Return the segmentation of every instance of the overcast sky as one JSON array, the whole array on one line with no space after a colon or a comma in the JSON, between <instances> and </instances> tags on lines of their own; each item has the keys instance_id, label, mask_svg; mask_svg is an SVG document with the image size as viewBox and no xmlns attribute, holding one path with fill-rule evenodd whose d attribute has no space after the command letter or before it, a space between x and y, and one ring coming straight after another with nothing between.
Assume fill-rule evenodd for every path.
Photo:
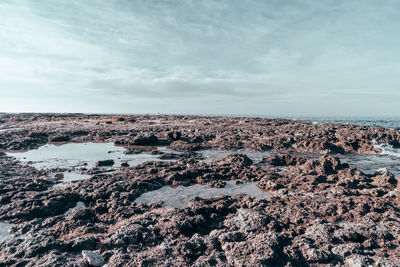
<instances>
[{"instance_id":1,"label":"overcast sky","mask_svg":"<svg viewBox=\"0 0 400 267\"><path fill-rule=\"evenodd\" d=\"M296 1L270 0L45 0L0 0L0 111L13 112L86 112L109 113L176 113L286 116L304 115L323 116L347 116L400 115L400 0L335 1L303 0Z\"/></svg>"}]
</instances>

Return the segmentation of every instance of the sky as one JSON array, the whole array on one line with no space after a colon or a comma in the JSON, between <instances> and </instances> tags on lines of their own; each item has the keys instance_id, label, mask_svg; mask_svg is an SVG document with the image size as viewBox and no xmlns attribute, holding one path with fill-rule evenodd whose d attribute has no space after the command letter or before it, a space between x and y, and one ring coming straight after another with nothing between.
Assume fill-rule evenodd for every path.
<instances>
[{"instance_id":1,"label":"sky","mask_svg":"<svg viewBox=\"0 0 400 267\"><path fill-rule=\"evenodd\" d=\"M0 0L0 112L73 112L96 113L155 113L284 116L394 116L400 113L400 2L396 0L377 1L373 0L325 0L120 0Z\"/></svg>"}]
</instances>

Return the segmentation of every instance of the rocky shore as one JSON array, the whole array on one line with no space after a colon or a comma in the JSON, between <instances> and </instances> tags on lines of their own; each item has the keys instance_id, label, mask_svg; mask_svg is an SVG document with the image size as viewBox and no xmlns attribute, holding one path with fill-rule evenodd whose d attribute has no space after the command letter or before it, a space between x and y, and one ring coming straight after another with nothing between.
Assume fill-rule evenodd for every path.
<instances>
[{"instance_id":1,"label":"rocky shore","mask_svg":"<svg viewBox=\"0 0 400 267\"><path fill-rule=\"evenodd\" d=\"M400 131L344 124L317 124L280 119L185 116L120 116L69 114L0 114L0 166L0 222L13 224L10 232L14 237L0 242L0 266L286 266L400 266L400 207L399 178L384 169L368 174L338 159L339 154L378 154L382 151L373 143L387 144L394 148L400 148ZM106 157L93 168L82 169L90 178L57 185L62 177L59 169L37 169L12 157L11 152L33 150L50 143L58 145L85 142L111 142L126 149L126 154L154 153L160 159L133 166L123 162L120 167ZM135 199L147 192L169 186L187 186L201 183L217 188L232 180L241 182L254 182L270 196L258 200L246 195L224 196L208 199L194 198L183 208L166 208L160 203L136 203ZM203 160L201 152L207 149L233 151L229 155L209 162ZM260 161L254 161L242 149L272 152ZM102 166L112 166L112 172L97 171ZM166 147L168 151L156 150L157 147Z\"/></svg>"}]
</instances>

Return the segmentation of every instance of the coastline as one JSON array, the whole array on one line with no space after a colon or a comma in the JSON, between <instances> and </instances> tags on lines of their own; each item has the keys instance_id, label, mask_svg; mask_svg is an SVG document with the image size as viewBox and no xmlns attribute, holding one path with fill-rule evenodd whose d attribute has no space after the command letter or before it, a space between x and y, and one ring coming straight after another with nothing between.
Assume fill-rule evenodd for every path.
<instances>
[{"instance_id":1,"label":"coastline","mask_svg":"<svg viewBox=\"0 0 400 267\"><path fill-rule=\"evenodd\" d=\"M83 250L94 251L110 266L137 265L208 266L343 266L360 263L367 265L395 266L400 264L400 234L399 179L387 170L381 170L368 174L340 160L337 155L380 155L383 148L376 145L386 144L395 149L400 148L400 132L393 129L347 124L322 124L284 119L265 119L261 118L155 115L16 114L0 114L0 149L8 153L0 153L0 204L0 222L14 223L11 232L15 237L0 244L0 266L16 265L31 262L43 266L87 264L87 259L81 255ZM96 173L96 167L85 171L91 178L67 183L60 187L51 187L60 182L52 176L59 173L58 169L36 169L28 164L13 159L8 152L33 150L46 144L85 143L113 143L123 147L132 153L150 153L173 160L160 160L141 163L135 166L115 166L112 173ZM145 193L168 186L206 185L217 188L229 181L252 182L271 196L259 200L245 195L215 197L208 199L192 198L185 208L163 208L161 203L135 203L135 199ZM233 153L205 163L200 152L205 150L227 150ZM252 160L242 149L272 152L258 161ZM174 152L144 152L148 147L167 147ZM64 215L79 202L81 206Z\"/></svg>"}]
</instances>

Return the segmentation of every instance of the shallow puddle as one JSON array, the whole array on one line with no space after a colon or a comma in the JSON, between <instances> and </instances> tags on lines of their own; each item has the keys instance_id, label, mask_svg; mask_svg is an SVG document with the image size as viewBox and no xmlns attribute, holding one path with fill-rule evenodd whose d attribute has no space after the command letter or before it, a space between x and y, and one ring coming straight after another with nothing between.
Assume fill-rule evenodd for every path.
<instances>
[{"instance_id":1,"label":"shallow puddle","mask_svg":"<svg viewBox=\"0 0 400 267\"><path fill-rule=\"evenodd\" d=\"M68 182L81 180L86 179L91 177L91 176L87 174L83 174L74 172L64 172L63 175L64 175L63 182Z\"/></svg>"},{"instance_id":2,"label":"shallow puddle","mask_svg":"<svg viewBox=\"0 0 400 267\"><path fill-rule=\"evenodd\" d=\"M367 174L373 174L380 169L385 168L396 176L400 176L400 149L396 149L389 145L375 144L375 147L383 150L381 154L375 155L343 154L345 155L336 154L335 156L339 158L342 163L348 163L353 168L357 168ZM268 151L261 152L249 149L231 150L233 151L224 150L211 149L207 150L202 150L198 152L201 156L203 162L209 163L213 161L222 159L231 154L239 153L240 154L245 154L256 163L261 161L265 157L273 155L279 155L279 153ZM288 154L305 158L316 159L323 155L311 153L292 152Z\"/></svg>"},{"instance_id":3,"label":"shallow puddle","mask_svg":"<svg viewBox=\"0 0 400 267\"><path fill-rule=\"evenodd\" d=\"M203 163L204 162L209 163L213 161L222 159L232 154L244 154L256 163L261 161L264 157L267 157L278 153L276 153L269 151L258 151L246 148L245 149L231 150L224 150L212 149L202 150L198 151L198 152L202 158Z\"/></svg>"},{"instance_id":4,"label":"shallow puddle","mask_svg":"<svg viewBox=\"0 0 400 267\"><path fill-rule=\"evenodd\" d=\"M68 171L61 172L64 176L62 183L53 186L57 187L66 182L75 181L89 178L92 176L82 173L82 169L90 169L96 166L96 162L104 160L113 160L115 165L108 167L102 167L101 170L112 170L120 167L122 163L126 163L130 166L134 166L147 161L161 161L158 155L154 155L147 151L137 154L123 154L126 150L124 147L116 146L112 143L70 143L61 145L49 144L42 146L37 149L25 152L13 153L7 153L8 155L16 158L20 161L28 164L37 169L67 169ZM162 147L157 149L161 152L168 153L173 151Z\"/></svg>"},{"instance_id":5,"label":"shallow puddle","mask_svg":"<svg viewBox=\"0 0 400 267\"><path fill-rule=\"evenodd\" d=\"M244 154L248 157L255 163L259 163L263 158L268 157L274 155L279 155L283 153L268 151L259 151L247 148L243 149L233 150L226 150L210 149L202 150L198 151L201 157L203 162L209 163L216 160L220 160L232 154ZM290 155L298 156L305 158L317 158L322 155L311 153L295 152L291 152Z\"/></svg>"},{"instance_id":6,"label":"shallow puddle","mask_svg":"<svg viewBox=\"0 0 400 267\"><path fill-rule=\"evenodd\" d=\"M86 207L84 203L80 201L78 202L77 202L76 206L67 210L64 214L64 215L68 215L74 211L76 209L80 208L84 208Z\"/></svg>"},{"instance_id":7,"label":"shallow puddle","mask_svg":"<svg viewBox=\"0 0 400 267\"><path fill-rule=\"evenodd\" d=\"M90 178L92 176L82 173L82 169L90 169L94 167L98 161L105 160L114 160L114 165L110 167L102 167L101 171L111 171L119 168L122 163L128 163L131 167L147 161L161 161L159 153L153 154L149 151L145 151L138 154L123 154L126 150L124 147L116 146L112 143L70 143L61 145L49 144L42 146L37 149L18 153L6 153L9 155L38 169L61 169L64 177L60 183L53 187L58 187L64 183L74 181ZM384 151L379 155L336 155L344 162L349 163L351 167L358 168L369 175L375 173L378 169L385 168L394 174L400 177L400 150L387 145L381 145L374 143L375 147L380 148ZM260 162L263 158L280 153L268 151L258 151L246 148L237 150L226 150L210 149L197 151L201 157L203 162L209 163L213 161L222 159L231 154L237 153L246 155L256 163ZM318 158L320 155L308 153L291 153L294 155L310 158ZM162 147L157 148L157 150L164 153L173 153L178 154L179 152ZM186 192L184 198L191 197L190 193ZM217 189L219 194L223 194L223 189ZM198 195L193 192L193 197Z\"/></svg>"},{"instance_id":8,"label":"shallow puddle","mask_svg":"<svg viewBox=\"0 0 400 267\"><path fill-rule=\"evenodd\" d=\"M385 168L390 172L397 176L400 176L400 158L398 157L387 155L338 155L342 163L348 163L351 167L360 169L362 171L367 174L373 174L380 169Z\"/></svg>"},{"instance_id":9,"label":"shallow puddle","mask_svg":"<svg viewBox=\"0 0 400 267\"><path fill-rule=\"evenodd\" d=\"M211 198L225 195L234 196L241 194L245 194L257 198L266 198L270 196L267 193L258 188L255 182L236 185L234 181L227 181L225 188L214 188L207 185L202 185L198 184L190 186L179 186L174 188L166 186L157 190L150 191L143 194L134 201L137 203L154 203L162 201L163 203L163 207L172 207L181 208L186 207L189 201L190 200L196 197L205 198Z\"/></svg>"},{"instance_id":10,"label":"shallow puddle","mask_svg":"<svg viewBox=\"0 0 400 267\"><path fill-rule=\"evenodd\" d=\"M0 241L2 241L12 239L12 237L9 233L9 231L13 225L12 224L4 223L0 223Z\"/></svg>"},{"instance_id":11,"label":"shallow puddle","mask_svg":"<svg viewBox=\"0 0 400 267\"><path fill-rule=\"evenodd\" d=\"M143 152L139 154L129 155L123 153L127 150L122 147L116 146L112 143L67 143L69 144L57 145L49 144L42 146L37 149L19 153L8 153L8 155L16 158L22 162L27 162L32 166L39 169L71 168L76 167L93 168L99 160L114 160L114 166L117 167L126 162L130 165L136 165L148 161L160 160L157 155L153 155L148 152Z\"/></svg>"},{"instance_id":12,"label":"shallow puddle","mask_svg":"<svg viewBox=\"0 0 400 267\"><path fill-rule=\"evenodd\" d=\"M373 174L380 169L385 168L396 176L400 176L400 149L399 149L387 144L378 144L374 139L372 142L375 148L379 148L383 151L377 155L360 155L356 154L350 155L338 155L341 161L348 163L351 167L360 169L362 171L367 174Z\"/></svg>"}]
</instances>

